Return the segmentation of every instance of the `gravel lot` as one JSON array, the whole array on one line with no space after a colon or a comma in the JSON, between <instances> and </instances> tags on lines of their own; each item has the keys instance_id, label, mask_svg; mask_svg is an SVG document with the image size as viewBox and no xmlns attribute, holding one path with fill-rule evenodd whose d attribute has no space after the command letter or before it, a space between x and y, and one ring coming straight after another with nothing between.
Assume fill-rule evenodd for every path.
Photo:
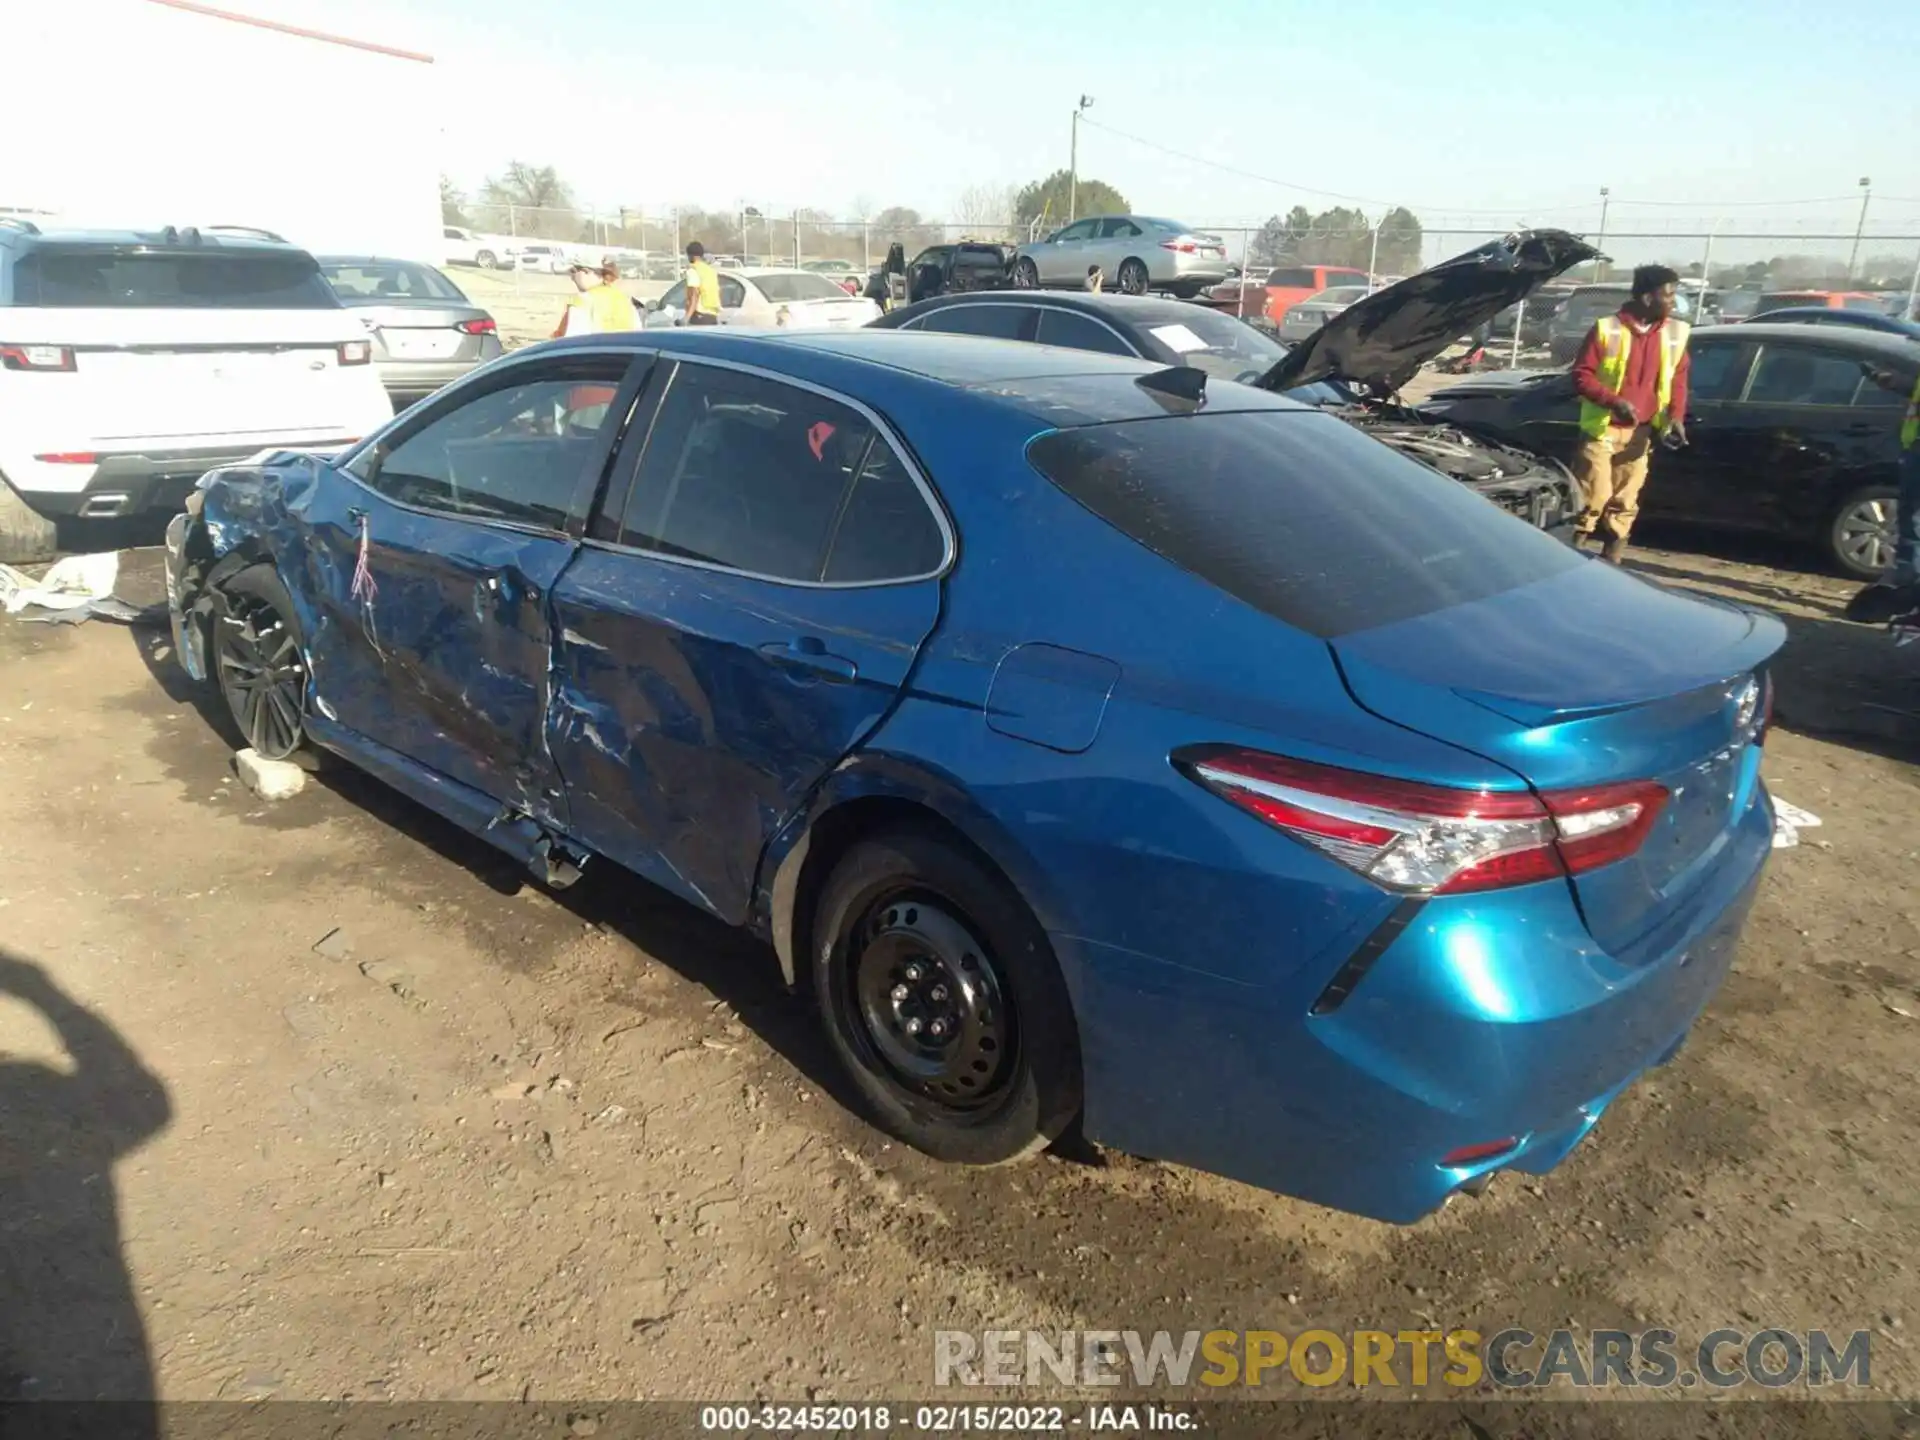
<instances>
[{"instance_id":1,"label":"gravel lot","mask_svg":"<svg viewBox=\"0 0 1920 1440\"><path fill-rule=\"evenodd\" d=\"M170 1398L926 1397L935 1328L1249 1328L1666 1326L1694 1339L1719 1326L1874 1330L1874 1389L1920 1397L1910 1322L1920 1313L1920 1164L1911 1105L1920 1040L1920 886L1915 885L1920 653L1837 618L1848 584L1797 570L1795 555L1642 550L1647 576L1769 607L1790 622L1768 781L1825 823L1777 855L1733 976L1675 1064L1629 1092L1563 1168L1402 1230L1341 1216L1181 1169L1115 1155L1056 1158L984 1173L945 1169L882 1139L853 1116L808 1012L780 993L772 954L605 866L563 896L544 894L488 849L353 771L327 771L298 798L269 808L231 779L231 744L174 666L162 633L97 622L73 628L0 621L0 1261L0 1395L158 1394ZM159 598L157 555L127 556L125 598Z\"/></svg>"}]
</instances>

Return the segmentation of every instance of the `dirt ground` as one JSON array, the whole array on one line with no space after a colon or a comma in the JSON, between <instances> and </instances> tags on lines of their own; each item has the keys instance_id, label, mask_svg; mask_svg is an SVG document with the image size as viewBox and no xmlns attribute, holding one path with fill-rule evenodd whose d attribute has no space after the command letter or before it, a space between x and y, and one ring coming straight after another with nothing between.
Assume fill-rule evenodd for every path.
<instances>
[{"instance_id":1,"label":"dirt ground","mask_svg":"<svg viewBox=\"0 0 1920 1440\"><path fill-rule=\"evenodd\" d=\"M230 742L192 696L156 629L0 623L0 1132L1 1395L144 1394L176 1398L926 1398L936 1328L1555 1328L1871 1328L1876 1391L1920 1396L1911 1320L1920 1315L1920 1159L1910 1107L1920 1046L1919 652L1837 618L1847 583L1795 570L1797 555L1645 549L1636 562L1647 577L1776 609L1792 626L1766 775L1777 793L1825 821L1776 858L1731 979L1676 1062L1630 1091L1555 1175L1516 1179L1404 1230L1346 1217L1178 1168L1117 1156L1051 1157L988 1173L944 1168L884 1140L853 1114L807 1010L781 993L772 954L621 873L599 866L565 895L548 896L485 847L353 771L328 772L296 799L269 807L232 779ZM157 555L128 555L126 598L159 598Z\"/></svg>"}]
</instances>

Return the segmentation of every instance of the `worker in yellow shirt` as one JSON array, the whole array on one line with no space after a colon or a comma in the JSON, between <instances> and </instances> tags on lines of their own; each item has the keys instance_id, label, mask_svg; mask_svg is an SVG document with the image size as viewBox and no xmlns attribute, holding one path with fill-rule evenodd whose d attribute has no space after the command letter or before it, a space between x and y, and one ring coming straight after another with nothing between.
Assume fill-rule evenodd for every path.
<instances>
[{"instance_id":1,"label":"worker in yellow shirt","mask_svg":"<svg viewBox=\"0 0 1920 1440\"><path fill-rule=\"evenodd\" d=\"M617 261L607 256L597 269L583 262L573 265L570 273L579 293L569 301L553 337L638 330L638 320L632 300L617 284L619 277Z\"/></svg>"},{"instance_id":2,"label":"worker in yellow shirt","mask_svg":"<svg viewBox=\"0 0 1920 1440\"><path fill-rule=\"evenodd\" d=\"M688 263L685 279L686 304L685 323L689 325L718 325L721 307L717 271L705 258L704 245L698 241L691 241L686 248Z\"/></svg>"}]
</instances>

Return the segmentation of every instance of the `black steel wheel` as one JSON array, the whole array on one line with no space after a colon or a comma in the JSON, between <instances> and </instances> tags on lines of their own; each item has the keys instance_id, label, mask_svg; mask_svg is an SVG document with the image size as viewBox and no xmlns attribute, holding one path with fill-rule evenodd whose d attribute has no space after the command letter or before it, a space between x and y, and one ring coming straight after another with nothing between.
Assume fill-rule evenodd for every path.
<instances>
[{"instance_id":1,"label":"black steel wheel","mask_svg":"<svg viewBox=\"0 0 1920 1440\"><path fill-rule=\"evenodd\" d=\"M1037 1153L1066 1129L1081 1108L1081 1078L1077 1037L1067 993L1044 933L1012 889L966 848L931 833L905 829L856 844L834 868L815 909L812 979L828 1039L882 1128L940 1160L996 1165Z\"/></svg>"},{"instance_id":2,"label":"black steel wheel","mask_svg":"<svg viewBox=\"0 0 1920 1440\"><path fill-rule=\"evenodd\" d=\"M906 889L876 898L856 926L850 976L865 1046L902 1087L961 1113L989 1109L1001 1100L1017 1061L1017 1032L1003 982L986 947L938 896Z\"/></svg>"},{"instance_id":3,"label":"black steel wheel","mask_svg":"<svg viewBox=\"0 0 1920 1440\"><path fill-rule=\"evenodd\" d=\"M1149 291L1149 275L1146 265L1137 258L1129 257L1120 264L1116 277L1119 290L1123 293L1132 296L1145 296Z\"/></svg>"},{"instance_id":4,"label":"black steel wheel","mask_svg":"<svg viewBox=\"0 0 1920 1440\"><path fill-rule=\"evenodd\" d=\"M290 598L270 566L258 565L232 576L219 587L220 604L213 620L213 661L219 687L245 743L266 759L288 759L304 742L305 660Z\"/></svg>"}]
</instances>

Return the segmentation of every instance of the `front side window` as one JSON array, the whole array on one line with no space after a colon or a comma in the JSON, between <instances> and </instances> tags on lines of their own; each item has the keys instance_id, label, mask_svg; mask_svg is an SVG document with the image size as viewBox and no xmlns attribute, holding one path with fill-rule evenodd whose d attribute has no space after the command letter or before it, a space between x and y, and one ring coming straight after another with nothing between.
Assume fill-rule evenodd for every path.
<instances>
[{"instance_id":1,"label":"front side window","mask_svg":"<svg viewBox=\"0 0 1920 1440\"><path fill-rule=\"evenodd\" d=\"M1282 268L1272 270L1265 281L1270 286L1287 289L1318 289L1317 278L1315 270L1304 268Z\"/></svg>"},{"instance_id":2,"label":"front side window","mask_svg":"<svg viewBox=\"0 0 1920 1440\"><path fill-rule=\"evenodd\" d=\"M567 527L585 470L597 456L628 362L616 359L585 358L530 368L525 377L486 392L434 418L375 461L363 480L394 501L467 519L507 522L561 531Z\"/></svg>"},{"instance_id":3,"label":"front side window","mask_svg":"<svg viewBox=\"0 0 1920 1440\"><path fill-rule=\"evenodd\" d=\"M1030 308L1011 304L980 304L976 305L952 305L925 317L921 328L930 332L973 335L1012 340L1025 339L1033 313Z\"/></svg>"},{"instance_id":4,"label":"front side window","mask_svg":"<svg viewBox=\"0 0 1920 1440\"><path fill-rule=\"evenodd\" d=\"M762 577L799 582L867 582L932 573L944 552L944 541L916 485L870 421L849 406L815 392L755 375L683 362L665 394L621 522L619 543Z\"/></svg>"},{"instance_id":5,"label":"front side window","mask_svg":"<svg viewBox=\"0 0 1920 1440\"><path fill-rule=\"evenodd\" d=\"M1722 401L1736 399L1748 368L1744 362L1749 349L1738 343L1708 343L1691 345L1687 387L1690 401Z\"/></svg>"},{"instance_id":6,"label":"front side window","mask_svg":"<svg viewBox=\"0 0 1920 1440\"><path fill-rule=\"evenodd\" d=\"M1096 222L1089 220L1075 223L1058 232L1055 238L1056 242L1081 241L1092 238Z\"/></svg>"}]
</instances>

